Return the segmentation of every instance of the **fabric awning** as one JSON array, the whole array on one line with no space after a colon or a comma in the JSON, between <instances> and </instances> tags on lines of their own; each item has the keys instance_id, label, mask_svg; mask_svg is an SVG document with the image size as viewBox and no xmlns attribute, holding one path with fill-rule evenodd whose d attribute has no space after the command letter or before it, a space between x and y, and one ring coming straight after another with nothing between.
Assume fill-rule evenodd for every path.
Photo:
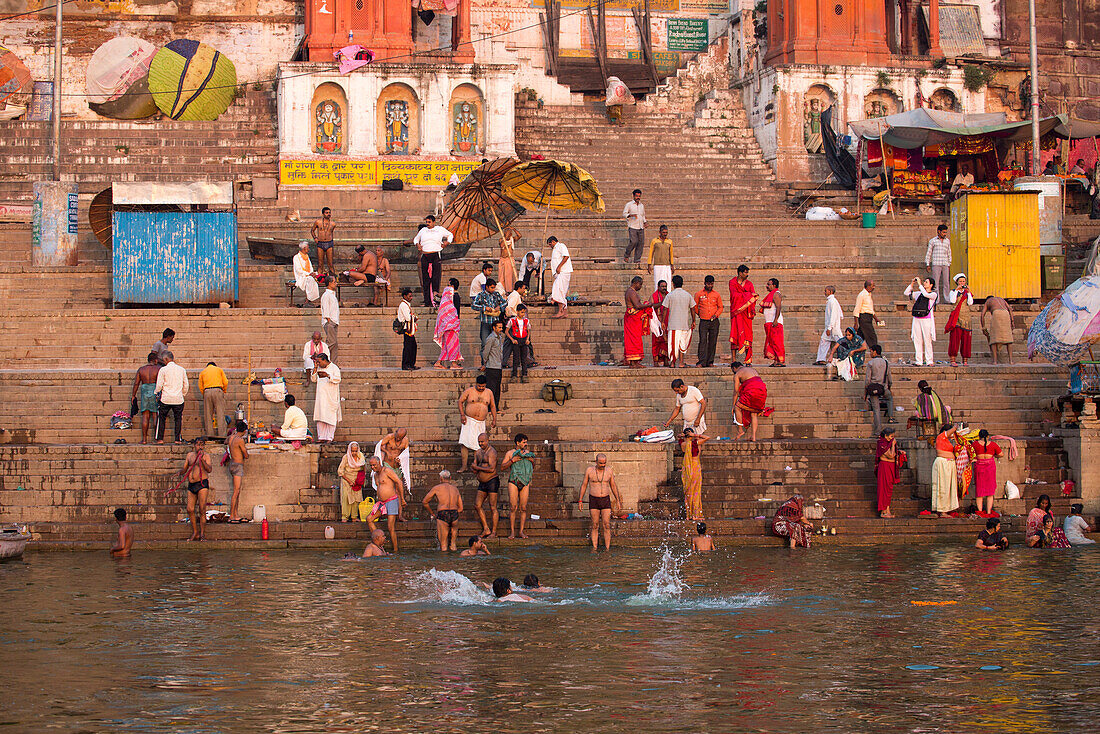
<instances>
[{"instance_id":1,"label":"fabric awning","mask_svg":"<svg viewBox=\"0 0 1100 734\"><path fill-rule=\"evenodd\" d=\"M855 135L867 140L881 140L894 148L910 149L939 144L964 136L990 136L1001 140L1012 141L1027 140L1030 136L1030 121L1006 122L1004 113L983 113L969 114L941 111L925 108L919 108L885 117L852 122L848 124ZM1045 135L1068 121L1064 114L1040 119L1040 134Z\"/></svg>"},{"instance_id":2,"label":"fabric awning","mask_svg":"<svg viewBox=\"0 0 1100 734\"><path fill-rule=\"evenodd\" d=\"M112 197L114 205L194 205L233 206L233 182L201 182L179 183L153 182L121 182L112 184Z\"/></svg>"},{"instance_id":3,"label":"fabric awning","mask_svg":"<svg viewBox=\"0 0 1100 734\"><path fill-rule=\"evenodd\" d=\"M1055 128L1055 134L1062 138L1075 139L1088 138L1100 136L1100 122L1087 121L1071 117Z\"/></svg>"}]
</instances>

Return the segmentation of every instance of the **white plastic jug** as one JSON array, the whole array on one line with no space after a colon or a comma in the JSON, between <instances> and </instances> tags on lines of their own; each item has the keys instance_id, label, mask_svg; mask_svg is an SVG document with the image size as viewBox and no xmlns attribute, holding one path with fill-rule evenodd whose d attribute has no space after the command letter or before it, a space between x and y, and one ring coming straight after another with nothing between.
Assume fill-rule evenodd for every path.
<instances>
[{"instance_id":1,"label":"white plastic jug","mask_svg":"<svg viewBox=\"0 0 1100 734\"><path fill-rule=\"evenodd\" d=\"M326 526L324 532L325 537L328 541L334 539L335 535L335 529L331 526Z\"/></svg>"},{"instance_id":2,"label":"white plastic jug","mask_svg":"<svg viewBox=\"0 0 1100 734\"><path fill-rule=\"evenodd\" d=\"M265 505L256 505L253 509L253 522L262 522L266 517L266 509Z\"/></svg>"}]
</instances>

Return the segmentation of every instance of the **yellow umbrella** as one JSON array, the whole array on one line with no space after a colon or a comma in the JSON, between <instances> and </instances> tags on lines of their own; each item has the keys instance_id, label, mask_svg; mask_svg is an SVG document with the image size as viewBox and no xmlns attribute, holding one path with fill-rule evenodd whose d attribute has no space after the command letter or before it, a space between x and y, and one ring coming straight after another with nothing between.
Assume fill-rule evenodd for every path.
<instances>
[{"instance_id":1,"label":"yellow umbrella","mask_svg":"<svg viewBox=\"0 0 1100 734\"><path fill-rule=\"evenodd\" d=\"M588 172L571 163L551 160L543 161L530 161L516 166L507 172L501 182L504 193L515 200L537 209L576 210L587 209L599 213L606 211L604 203L595 181Z\"/></svg>"}]
</instances>

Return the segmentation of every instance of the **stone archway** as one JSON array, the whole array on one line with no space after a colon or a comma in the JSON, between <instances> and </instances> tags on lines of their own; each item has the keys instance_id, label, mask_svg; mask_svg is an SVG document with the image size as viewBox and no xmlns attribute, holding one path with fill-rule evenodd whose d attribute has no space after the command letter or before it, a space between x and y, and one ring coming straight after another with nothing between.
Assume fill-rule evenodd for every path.
<instances>
[{"instance_id":1,"label":"stone archway","mask_svg":"<svg viewBox=\"0 0 1100 734\"><path fill-rule=\"evenodd\" d=\"M900 97L892 90L878 87L866 95L864 99L864 115L868 119L883 117L903 111L903 105Z\"/></svg>"},{"instance_id":2,"label":"stone archway","mask_svg":"<svg viewBox=\"0 0 1100 734\"><path fill-rule=\"evenodd\" d=\"M822 83L818 83L810 86L804 95L804 144L808 153L823 153L824 147L821 127L822 123L822 113L835 105L836 95L828 85Z\"/></svg>"},{"instance_id":3,"label":"stone archway","mask_svg":"<svg viewBox=\"0 0 1100 734\"><path fill-rule=\"evenodd\" d=\"M485 126L486 115L484 97L477 87L469 83L464 83L457 86L452 93L448 107L450 126L450 150L453 155L464 156L475 156L483 153L486 139Z\"/></svg>"},{"instance_id":4,"label":"stone archway","mask_svg":"<svg viewBox=\"0 0 1100 734\"><path fill-rule=\"evenodd\" d=\"M961 107L957 95L951 90L947 88L939 88L932 93L928 99L928 104L929 108L941 111L962 112Z\"/></svg>"}]
</instances>

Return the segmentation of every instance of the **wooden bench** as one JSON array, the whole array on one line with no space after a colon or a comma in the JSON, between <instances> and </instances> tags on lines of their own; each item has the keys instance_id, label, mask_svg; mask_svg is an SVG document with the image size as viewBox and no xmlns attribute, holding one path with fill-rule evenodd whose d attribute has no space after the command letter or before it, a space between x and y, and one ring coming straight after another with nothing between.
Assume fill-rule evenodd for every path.
<instances>
[{"instance_id":1,"label":"wooden bench","mask_svg":"<svg viewBox=\"0 0 1100 734\"><path fill-rule=\"evenodd\" d=\"M373 283L355 284L338 280L337 285L337 297L341 304L344 300L344 291L350 289L356 289L361 288L369 290L372 303L380 289L383 296L383 306L388 308L388 301L389 289L385 286L389 284ZM287 304L291 307L295 305L295 296L298 289L294 280L287 280L285 284L286 292ZM304 300L304 292L302 304L308 303ZM320 291L324 289L319 286Z\"/></svg>"}]
</instances>

